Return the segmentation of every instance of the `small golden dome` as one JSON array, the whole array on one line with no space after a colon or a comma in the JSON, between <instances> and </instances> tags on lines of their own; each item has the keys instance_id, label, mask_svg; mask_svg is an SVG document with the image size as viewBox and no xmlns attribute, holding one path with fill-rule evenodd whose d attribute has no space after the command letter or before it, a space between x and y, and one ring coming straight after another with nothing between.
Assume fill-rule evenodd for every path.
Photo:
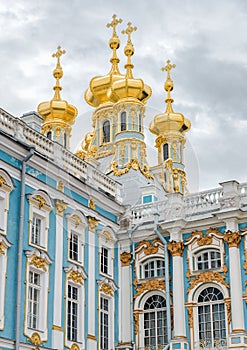
<instances>
[{"instance_id":1,"label":"small golden dome","mask_svg":"<svg viewBox=\"0 0 247 350\"><path fill-rule=\"evenodd\" d=\"M117 56L116 50L120 47L120 41L118 37L116 32L116 28L117 24L121 23L122 19L117 20L116 15L112 15L112 22L107 24L107 28L112 27L113 29L113 33L111 38L109 41L109 47L113 50L113 54L110 60L112 66L110 71L107 75L103 76L97 76L91 79L89 88L85 91L84 97L87 103L93 107L97 107L102 104L110 102L108 97L107 92L111 85L116 81L123 78L123 76L119 70L118 64L120 60Z\"/></svg>"},{"instance_id":2,"label":"small golden dome","mask_svg":"<svg viewBox=\"0 0 247 350\"><path fill-rule=\"evenodd\" d=\"M42 117L44 121L43 128L47 125L57 124L55 125L61 124L61 127L71 126L74 122L77 115L77 109L66 101L61 99L60 92L62 88L59 80L62 78L63 74L62 68L60 64L60 58L62 54L65 54L65 50L61 50L61 46L58 46L57 50L58 51L51 56L57 58L57 63L56 67L53 72L53 75L56 80L56 84L53 89L55 91L53 99L50 101L43 102L38 105L38 112Z\"/></svg>"},{"instance_id":3,"label":"small golden dome","mask_svg":"<svg viewBox=\"0 0 247 350\"><path fill-rule=\"evenodd\" d=\"M163 113L155 116L153 121L150 124L149 130L154 134L159 135L165 132L174 131L178 131L182 133L189 131L191 124L189 120L181 113L177 113L173 111L172 104L174 100L171 97L170 93L173 89L174 86L170 74L171 69L176 67L174 63L173 66L168 59L166 66L162 70L167 72L167 78L163 88L167 91L167 98L164 100L167 104L166 111Z\"/></svg>"},{"instance_id":4,"label":"small golden dome","mask_svg":"<svg viewBox=\"0 0 247 350\"><path fill-rule=\"evenodd\" d=\"M144 103L151 97L152 91L150 87L144 83L142 79L134 78L132 72L134 66L131 61L131 57L134 53L134 47L131 40L131 33L136 31L137 27L132 27L130 21L126 30L121 32L123 34L127 34L128 38L127 43L124 49L124 52L127 57L127 63L125 66L126 71L126 75L120 79L113 81L111 87L108 92L108 98L113 102L117 102L125 99L129 100L136 99Z\"/></svg>"}]
</instances>

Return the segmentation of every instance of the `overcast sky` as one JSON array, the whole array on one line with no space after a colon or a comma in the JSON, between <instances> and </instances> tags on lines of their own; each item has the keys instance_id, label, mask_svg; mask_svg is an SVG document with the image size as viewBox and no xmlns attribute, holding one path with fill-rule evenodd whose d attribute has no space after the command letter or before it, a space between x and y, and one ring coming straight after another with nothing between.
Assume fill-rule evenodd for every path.
<instances>
[{"instance_id":1,"label":"overcast sky","mask_svg":"<svg viewBox=\"0 0 247 350\"><path fill-rule=\"evenodd\" d=\"M106 74L110 68L111 51L108 46L111 30L105 27L115 13L124 20L118 29L121 46L118 52L121 72L126 61L122 51L127 39L120 32L130 20L138 29L132 36L135 49L133 60L135 77L140 77L152 87L153 93L147 104L146 131L147 148L151 165L155 165L156 159L154 147L154 139L148 135L148 125L154 115L165 110L165 93L163 87L166 75L160 70L168 58L178 66L171 72L174 83L174 110L182 113L191 120L192 127L187 135L186 152L186 169L189 180L189 189L193 191L218 187L219 182L235 179L242 183L247 180L247 0L241 0L121 0L0 0L0 106L17 117L29 111L36 110L39 102L52 99L54 80L51 74L56 61L51 56L59 44L67 53L61 58L64 76L61 82L63 89L61 97L76 106L79 112L72 136L72 150L76 149L86 132L90 131L92 109L84 101L84 92L93 76Z\"/></svg>"}]
</instances>

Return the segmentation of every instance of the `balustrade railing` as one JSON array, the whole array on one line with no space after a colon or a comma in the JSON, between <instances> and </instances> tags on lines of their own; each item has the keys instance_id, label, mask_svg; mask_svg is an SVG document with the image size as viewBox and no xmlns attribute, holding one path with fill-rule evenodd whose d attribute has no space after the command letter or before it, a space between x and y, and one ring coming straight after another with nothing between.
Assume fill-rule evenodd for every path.
<instances>
[{"instance_id":1,"label":"balustrade railing","mask_svg":"<svg viewBox=\"0 0 247 350\"><path fill-rule=\"evenodd\" d=\"M216 340L202 340L194 343L194 345L193 349L196 350L227 350L228 348L226 339L218 339Z\"/></svg>"},{"instance_id":2,"label":"balustrade railing","mask_svg":"<svg viewBox=\"0 0 247 350\"><path fill-rule=\"evenodd\" d=\"M59 166L68 171L75 176L88 182L96 188L102 190L104 193L109 194L120 201L120 193L121 185L118 183L94 168L90 165L79 158L59 144L52 141L43 135L27 125L27 124L20 119L16 118L2 109L0 109L0 128L7 133L28 144L35 147L35 149L52 160L54 160Z\"/></svg>"}]
</instances>

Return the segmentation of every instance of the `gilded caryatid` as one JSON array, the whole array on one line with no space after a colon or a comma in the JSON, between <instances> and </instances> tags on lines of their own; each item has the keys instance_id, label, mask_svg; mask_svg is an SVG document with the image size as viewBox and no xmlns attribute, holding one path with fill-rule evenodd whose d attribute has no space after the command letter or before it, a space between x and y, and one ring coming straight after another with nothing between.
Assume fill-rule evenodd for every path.
<instances>
[{"instance_id":1,"label":"gilded caryatid","mask_svg":"<svg viewBox=\"0 0 247 350\"><path fill-rule=\"evenodd\" d=\"M38 113L42 116L43 120L42 129L42 133L48 137L48 138L61 144L65 147L69 149L71 133L71 127L74 123L75 119L77 115L77 109L66 101L61 99L60 92L62 88L60 84L60 80L63 76L63 71L60 62L60 57L65 54L65 50L62 50L60 46L58 46L57 51L51 56L57 59L56 66L53 72L53 75L56 80L56 83L54 87L54 95L51 101L43 102L38 105Z\"/></svg>"},{"instance_id":2,"label":"gilded caryatid","mask_svg":"<svg viewBox=\"0 0 247 350\"><path fill-rule=\"evenodd\" d=\"M149 127L150 131L156 135L156 146L158 150L158 165L161 169L160 175L163 180L164 187L167 192L179 192L184 193L187 191L186 186L186 174L184 170L183 156L183 152L185 141L185 134L190 128L190 121L181 113L174 112L172 105L174 101L171 96L171 92L174 86L171 76L171 70L176 67L175 64L171 64L170 60L168 60L166 66L161 69L167 72L167 78L164 85L164 88L167 93L167 96L165 100L166 105L166 109L164 113L155 116Z\"/></svg>"}]
</instances>

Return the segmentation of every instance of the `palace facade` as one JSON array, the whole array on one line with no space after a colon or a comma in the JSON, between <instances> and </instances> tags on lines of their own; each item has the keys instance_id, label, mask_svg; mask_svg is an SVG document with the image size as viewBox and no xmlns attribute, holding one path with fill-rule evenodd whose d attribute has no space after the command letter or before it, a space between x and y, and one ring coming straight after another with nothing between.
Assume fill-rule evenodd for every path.
<instances>
[{"instance_id":1,"label":"palace facade","mask_svg":"<svg viewBox=\"0 0 247 350\"><path fill-rule=\"evenodd\" d=\"M172 93L174 85L171 76L175 65L168 61L165 67L165 112L154 116L149 129L156 137L157 161L155 166L149 168L144 133L145 106L152 93L151 89L141 78L134 78L132 59L134 48L131 37L136 29L130 22L122 33L127 39L124 51L126 61L124 72L120 72L117 51L120 45L117 28L122 21L115 16L107 26L113 31L108 45L112 51L110 72L106 75L93 77L85 94L85 100L92 108L92 130L86 134L75 155L69 150L72 127L77 115L77 108L62 99L60 81L63 76L60 58L66 52L59 47L53 56L56 61L54 95L50 101L40 103L36 112L31 112L18 119L0 108L0 349L116 350L215 349L247 349L247 183L232 181L221 183L218 188L192 194L188 193L183 153L190 122L183 114L174 111Z\"/></svg>"}]
</instances>

